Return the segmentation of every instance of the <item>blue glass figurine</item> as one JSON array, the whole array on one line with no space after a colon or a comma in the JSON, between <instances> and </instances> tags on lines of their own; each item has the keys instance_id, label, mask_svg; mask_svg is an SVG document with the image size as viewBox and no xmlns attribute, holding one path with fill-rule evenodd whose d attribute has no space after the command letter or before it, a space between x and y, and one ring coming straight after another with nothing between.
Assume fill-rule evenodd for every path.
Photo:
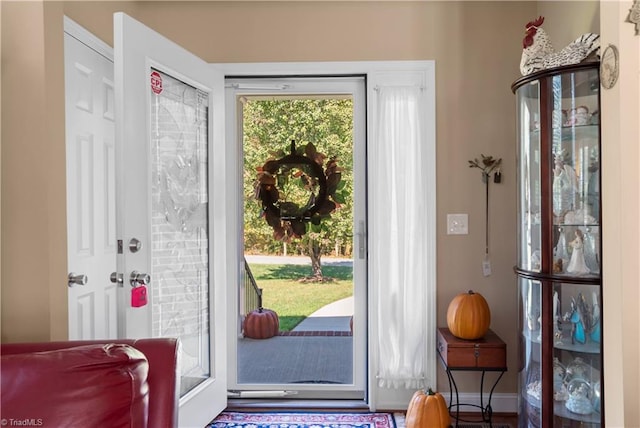
<instances>
[{"instance_id":1,"label":"blue glass figurine","mask_svg":"<svg viewBox=\"0 0 640 428\"><path fill-rule=\"evenodd\" d=\"M572 324L571 339L572 344L575 344L577 342L583 344L586 342L586 336L584 326L581 320L576 300L572 296L571 301L571 309L569 313L565 315L565 319L569 320Z\"/></svg>"},{"instance_id":2,"label":"blue glass figurine","mask_svg":"<svg viewBox=\"0 0 640 428\"><path fill-rule=\"evenodd\" d=\"M593 302L593 307L587 304L582 293L578 293L577 300L571 297L571 307L569 312L565 314L564 319L572 322L571 341L572 344L578 343L585 344L587 340L587 334L592 342L599 343L601 337L600 312L596 293L592 294Z\"/></svg>"},{"instance_id":3,"label":"blue glass figurine","mask_svg":"<svg viewBox=\"0 0 640 428\"><path fill-rule=\"evenodd\" d=\"M596 343L600 343L601 339L601 331L600 312L598 300L596 292L593 292L592 295L593 306L592 307L592 326L590 334L590 339Z\"/></svg>"}]
</instances>

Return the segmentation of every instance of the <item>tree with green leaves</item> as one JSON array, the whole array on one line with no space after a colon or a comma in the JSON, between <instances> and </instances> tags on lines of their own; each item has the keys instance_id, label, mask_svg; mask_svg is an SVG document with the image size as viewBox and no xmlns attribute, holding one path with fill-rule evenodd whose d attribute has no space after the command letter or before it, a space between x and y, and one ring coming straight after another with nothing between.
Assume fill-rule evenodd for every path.
<instances>
[{"instance_id":1,"label":"tree with green leaves","mask_svg":"<svg viewBox=\"0 0 640 428\"><path fill-rule=\"evenodd\" d=\"M284 241L290 251L308 255L311 259L313 280L322 280L321 256L337 248L341 249L340 254L349 256L351 251L352 225L353 162L352 158L353 136L353 102L349 99L289 99L275 98L270 100L258 99L246 101L243 112L244 134L245 247L248 251L272 253L280 251ZM320 207L317 203L319 181L326 180L327 197ZM274 161L287 159L303 163L277 165ZM291 141L295 141L295 149L291 148ZM321 176L314 164L320 166ZM310 213L309 207L316 210Z\"/></svg>"}]
</instances>

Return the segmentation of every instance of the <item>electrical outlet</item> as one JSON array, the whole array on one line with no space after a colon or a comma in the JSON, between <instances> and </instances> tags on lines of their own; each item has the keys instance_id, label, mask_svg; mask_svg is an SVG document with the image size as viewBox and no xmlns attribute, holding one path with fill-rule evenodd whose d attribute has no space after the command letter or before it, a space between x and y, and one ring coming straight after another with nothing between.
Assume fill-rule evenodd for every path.
<instances>
[{"instance_id":1,"label":"electrical outlet","mask_svg":"<svg viewBox=\"0 0 640 428\"><path fill-rule=\"evenodd\" d=\"M447 234L468 234L468 214L447 214Z\"/></svg>"}]
</instances>

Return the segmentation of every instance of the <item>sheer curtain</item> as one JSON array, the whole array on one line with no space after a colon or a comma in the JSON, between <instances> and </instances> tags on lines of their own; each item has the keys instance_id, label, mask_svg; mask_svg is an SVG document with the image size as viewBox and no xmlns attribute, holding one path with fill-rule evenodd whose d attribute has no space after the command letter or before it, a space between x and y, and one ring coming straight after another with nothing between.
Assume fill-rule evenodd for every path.
<instances>
[{"instance_id":1,"label":"sheer curtain","mask_svg":"<svg viewBox=\"0 0 640 428\"><path fill-rule=\"evenodd\" d=\"M388 388L422 388L436 383L429 367L435 367L435 284L426 278L435 278L435 273L428 271L430 257L435 260L434 250L430 245L428 224L435 220L429 217L436 214L428 204L427 180L435 177L434 171L429 171L429 165L434 165L425 142L425 107L423 87L417 85L402 87L398 86L376 87L376 107L375 138L371 149L369 181L370 187L370 237L371 283L377 306L377 319L372 321L377 324L378 348L378 386Z\"/></svg>"}]
</instances>

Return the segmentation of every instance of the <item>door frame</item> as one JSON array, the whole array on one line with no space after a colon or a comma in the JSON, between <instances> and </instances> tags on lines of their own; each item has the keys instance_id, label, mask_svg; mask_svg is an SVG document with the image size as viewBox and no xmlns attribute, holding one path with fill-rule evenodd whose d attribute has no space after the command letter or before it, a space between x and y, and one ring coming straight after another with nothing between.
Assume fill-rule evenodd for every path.
<instances>
[{"instance_id":1,"label":"door frame","mask_svg":"<svg viewBox=\"0 0 640 428\"><path fill-rule=\"evenodd\" d=\"M113 48L73 20L67 16L63 16L63 20L64 32L70 35L97 52L102 55L113 63L114 59Z\"/></svg>"},{"instance_id":2,"label":"door frame","mask_svg":"<svg viewBox=\"0 0 640 428\"><path fill-rule=\"evenodd\" d=\"M424 80L428 92L425 122L427 148L429 155L427 167L431 169L435 178L435 62L431 60L423 61L380 61L261 63L230 63L212 64L227 77L333 76L365 75L366 88L366 129L367 141L376 136L373 121L375 110L375 93L378 84L404 85L402 76L420 76L417 80ZM401 406L409 398L396 394L378 386L376 375L378 370L378 330L375 322L367 324L367 374L365 394L365 402L371 411L375 411L377 406L383 403L387 408L391 405ZM427 209L425 227L430 238L428 243L432 257L425 261L425 282L431 302L424 302L426 309L433 309L429 315L429 325L435 325L435 319L436 247L435 212L436 196L435 179L424 184L427 196ZM367 320L377 320L378 307L377 290L368 283L367 288ZM227 202L234 201L234 206L240 206L238 200L242 197L235 183L226 183ZM425 370L428 379L436 379L436 358L429 358ZM425 331L427 353L432 352L435 346L435 331ZM227 161L229 165L237 165L239 152L231 150L228 154ZM229 127L227 127L227 143L231 148L235 142L229 138ZM367 278L371 278L371 272L375 267L368 264ZM239 231L239 224L235 223L233 231ZM234 254L239 254L239 248L235 248ZM241 261L236 260L237 271ZM234 284L236 278L228 278ZM321 404L327 406L327 399ZM240 215L233 215L238 219Z\"/></svg>"},{"instance_id":3,"label":"door frame","mask_svg":"<svg viewBox=\"0 0 640 428\"><path fill-rule=\"evenodd\" d=\"M356 333L352 336L353 362L351 368L353 379L352 384L292 384L288 383L270 384L237 384L237 340L241 333L238 311L229 311L227 324L229 328L228 342L228 389L255 393L257 397L260 391L295 390L297 399L328 396L343 399L364 400L366 396L366 383L367 279L366 236L364 232L366 220L366 81L363 75L312 75L299 77L283 76L238 78L225 76L225 112L227 145L236 153L236 192L238 199L236 207L238 218L243 218L244 197L242 193L243 155L241 106L238 102L238 97L267 96L282 96L294 98L298 95L333 95L337 96L350 95L353 100L353 177L355 190L353 212L353 278L354 306L353 329ZM228 293L229 308L239 308L238 293ZM239 244L237 257L239 266L243 266L243 245ZM239 243L243 242L243 227L240 221L237 238ZM244 275L241 270L234 284L238 283Z\"/></svg>"}]
</instances>

